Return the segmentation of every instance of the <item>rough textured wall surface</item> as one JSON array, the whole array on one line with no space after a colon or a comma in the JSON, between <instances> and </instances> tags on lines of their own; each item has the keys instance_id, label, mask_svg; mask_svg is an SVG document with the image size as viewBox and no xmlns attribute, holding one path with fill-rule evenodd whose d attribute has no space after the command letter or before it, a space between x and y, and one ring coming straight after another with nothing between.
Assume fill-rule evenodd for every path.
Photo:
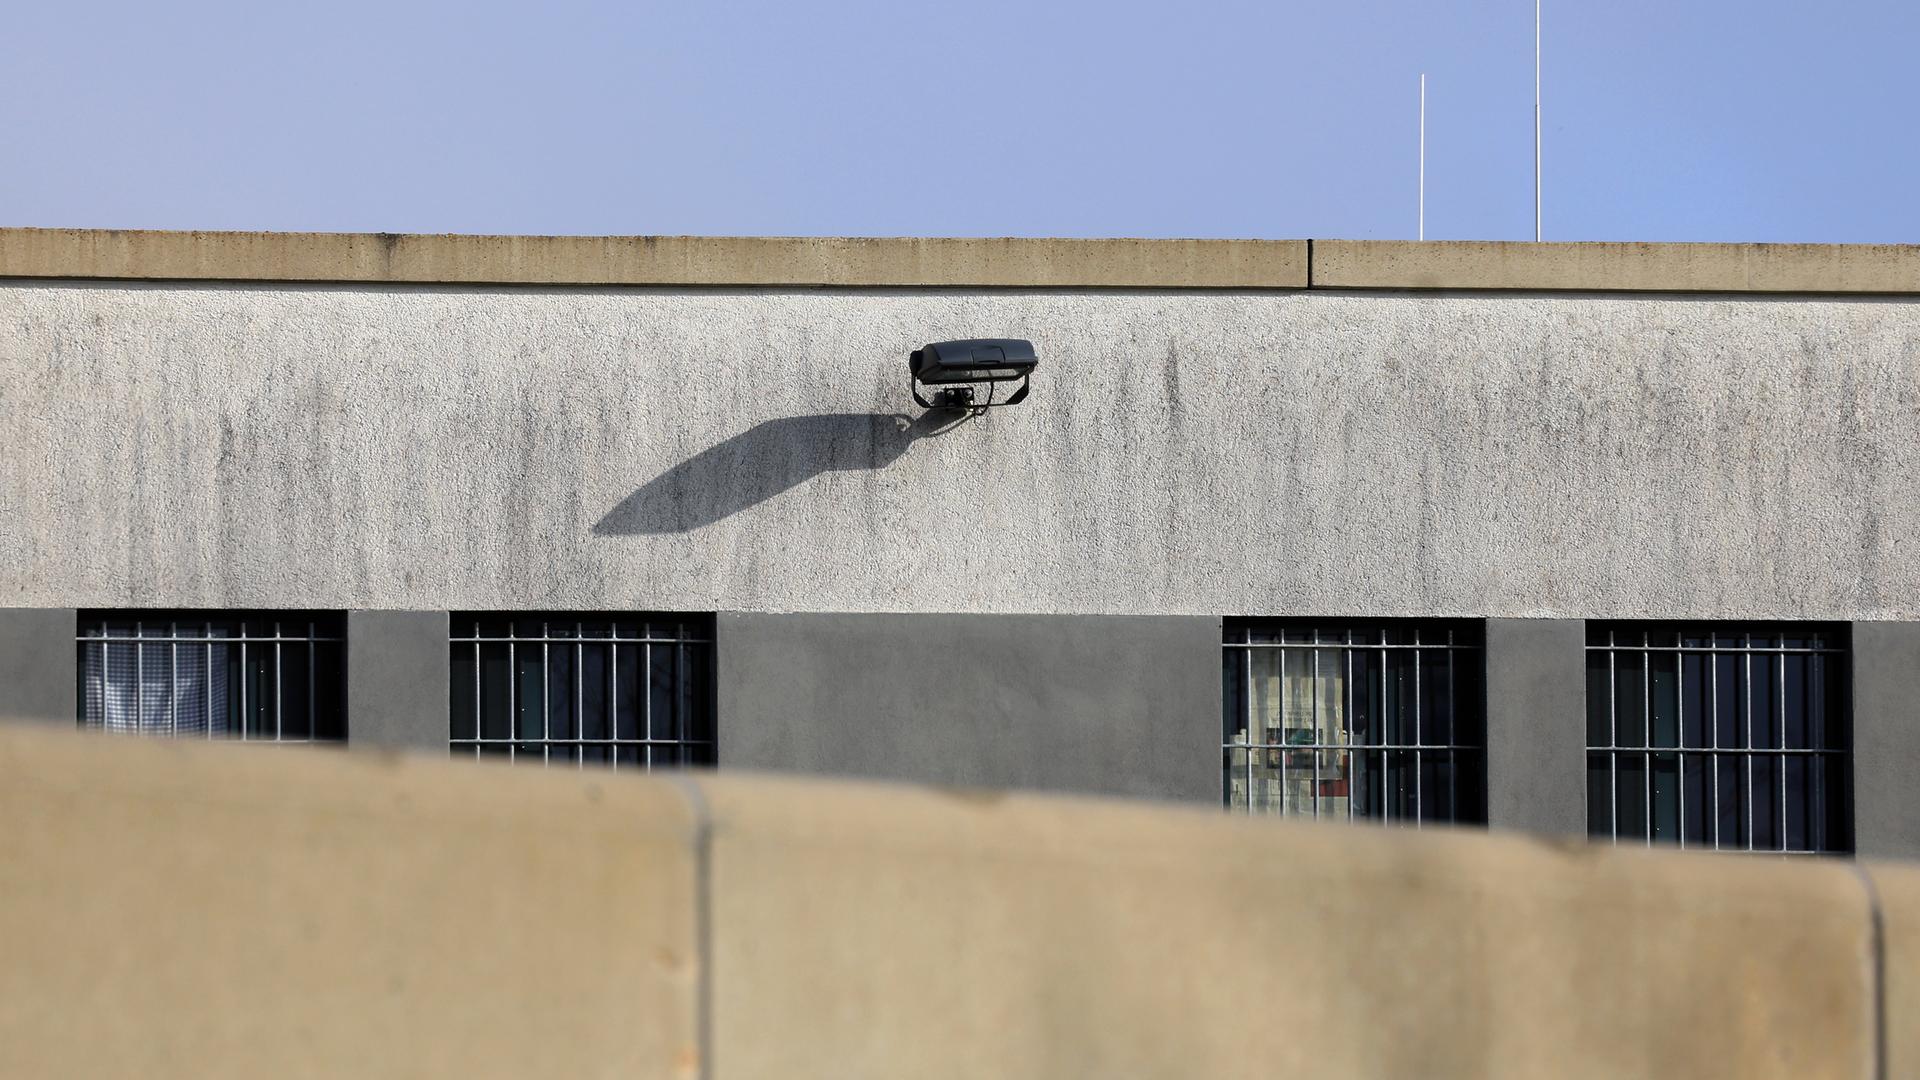
<instances>
[{"instance_id":1,"label":"rough textured wall surface","mask_svg":"<svg viewBox=\"0 0 1920 1080\"><path fill-rule=\"evenodd\" d=\"M13 283L0 286L0 605L254 605L433 609L500 607L728 610L1100 612L1920 618L1920 304L1907 300L1336 293L671 290ZM1044 359L1029 402L941 431L907 399L904 353L927 339L1031 336Z\"/></svg>"}]
</instances>

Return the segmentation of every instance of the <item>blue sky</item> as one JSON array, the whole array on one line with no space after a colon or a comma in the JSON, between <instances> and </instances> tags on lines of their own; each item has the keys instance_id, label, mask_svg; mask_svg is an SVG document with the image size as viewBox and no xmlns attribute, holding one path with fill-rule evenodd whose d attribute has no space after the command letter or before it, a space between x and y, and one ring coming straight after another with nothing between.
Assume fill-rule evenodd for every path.
<instances>
[{"instance_id":1,"label":"blue sky","mask_svg":"<svg viewBox=\"0 0 1920 1080\"><path fill-rule=\"evenodd\" d=\"M1397 238L1415 234L1418 74L1429 73L1428 237L1530 239L1532 227L1532 0L1207 3L494 4L67 3L14 5L0 44L0 225L536 233L1170 236ZM1759 0L1546 0L1546 239L1920 242L1920 3Z\"/></svg>"}]
</instances>

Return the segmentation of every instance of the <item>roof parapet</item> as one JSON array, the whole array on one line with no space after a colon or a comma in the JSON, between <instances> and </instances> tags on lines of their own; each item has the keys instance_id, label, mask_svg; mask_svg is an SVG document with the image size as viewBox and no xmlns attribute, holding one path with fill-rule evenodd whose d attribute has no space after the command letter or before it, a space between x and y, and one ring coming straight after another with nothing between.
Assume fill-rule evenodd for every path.
<instances>
[{"instance_id":1,"label":"roof parapet","mask_svg":"<svg viewBox=\"0 0 1920 1080\"><path fill-rule=\"evenodd\" d=\"M1920 294L1920 245L1461 242L1453 241L612 236L599 237L360 233L199 232L0 228L0 278L505 285L829 288L1210 289L1235 290L1351 289L1561 292Z\"/></svg>"}]
</instances>

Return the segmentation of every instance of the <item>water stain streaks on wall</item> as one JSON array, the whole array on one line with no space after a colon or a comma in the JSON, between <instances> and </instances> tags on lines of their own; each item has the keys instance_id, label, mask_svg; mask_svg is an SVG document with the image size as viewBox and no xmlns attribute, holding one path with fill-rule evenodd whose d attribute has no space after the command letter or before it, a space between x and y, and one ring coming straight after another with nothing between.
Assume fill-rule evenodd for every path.
<instances>
[{"instance_id":1,"label":"water stain streaks on wall","mask_svg":"<svg viewBox=\"0 0 1920 1080\"><path fill-rule=\"evenodd\" d=\"M661 608L699 610L1920 618L1920 377L1920 307L1913 299L1310 292L660 289L16 282L0 291L0 603L15 605ZM1028 403L923 439L905 385L905 353L928 340L991 335L1033 338L1043 361Z\"/></svg>"}]
</instances>

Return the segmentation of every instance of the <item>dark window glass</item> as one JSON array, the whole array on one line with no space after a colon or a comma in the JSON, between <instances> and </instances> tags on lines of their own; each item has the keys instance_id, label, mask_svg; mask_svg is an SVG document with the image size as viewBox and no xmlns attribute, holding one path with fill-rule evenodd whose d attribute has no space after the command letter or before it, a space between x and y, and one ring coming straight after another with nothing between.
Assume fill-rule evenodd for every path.
<instances>
[{"instance_id":1,"label":"dark window glass","mask_svg":"<svg viewBox=\"0 0 1920 1080\"><path fill-rule=\"evenodd\" d=\"M1613 826L1613 755L1602 753L1589 753L1587 757L1588 813L1589 834L1611 834Z\"/></svg>"},{"instance_id":2,"label":"dark window glass","mask_svg":"<svg viewBox=\"0 0 1920 1080\"><path fill-rule=\"evenodd\" d=\"M1669 626L1595 622L1588 627L1588 823L1591 836L1716 849L1806 854L1851 850L1849 705L1845 686L1847 635L1844 627L1771 625Z\"/></svg>"},{"instance_id":3,"label":"dark window glass","mask_svg":"<svg viewBox=\"0 0 1920 1080\"><path fill-rule=\"evenodd\" d=\"M452 614L450 748L456 756L495 756L569 767L592 765L635 768L714 764L717 758L710 617L630 616L555 614L488 615Z\"/></svg>"}]
</instances>

